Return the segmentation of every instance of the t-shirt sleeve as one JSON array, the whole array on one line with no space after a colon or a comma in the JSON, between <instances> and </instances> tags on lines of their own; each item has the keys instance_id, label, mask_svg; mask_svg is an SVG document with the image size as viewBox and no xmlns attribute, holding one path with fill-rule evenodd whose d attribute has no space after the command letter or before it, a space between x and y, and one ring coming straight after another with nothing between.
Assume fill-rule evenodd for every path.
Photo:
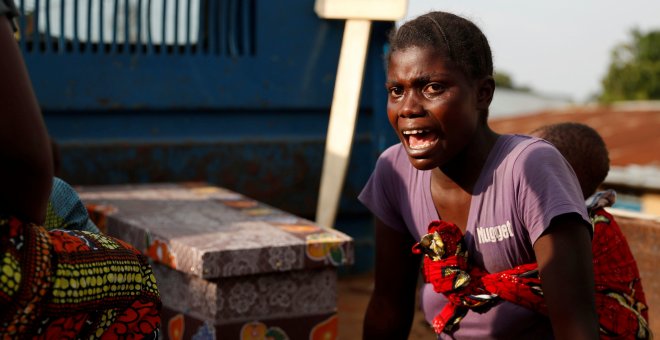
<instances>
[{"instance_id":1,"label":"t-shirt sleeve","mask_svg":"<svg viewBox=\"0 0 660 340\"><path fill-rule=\"evenodd\" d=\"M365 186L358 197L359 201L363 204L379 219L384 223L395 230L403 232L407 231L406 226L401 214L401 194L403 189L401 183L400 175L396 170L397 156L395 148L388 148L378 159L375 168Z\"/></svg>"},{"instance_id":2,"label":"t-shirt sleeve","mask_svg":"<svg viewBox=\"0 0 660 340\"><path fill-rule=\"evenodd\" d=\"M585 227L590 228L589 220L579 183L571 167L557 149L547 142L539 140L529 145L521 153L516 162L514 172L520 174L517 186L517 202L522 219L528 230L532 245L550 225L551 220L557 216L568 213L578 213L584 221Z\"/></svg>"}]
</instances>

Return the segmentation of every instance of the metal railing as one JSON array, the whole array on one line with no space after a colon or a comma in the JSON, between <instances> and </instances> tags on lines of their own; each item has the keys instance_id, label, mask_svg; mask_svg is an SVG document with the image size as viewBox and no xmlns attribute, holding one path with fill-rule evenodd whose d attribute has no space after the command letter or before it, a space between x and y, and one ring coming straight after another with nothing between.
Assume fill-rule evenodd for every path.
<instances>
[{"instance_id":1,"label":"metal railing","mask_svg":"<svg viewBox=\"0 0 660 340\"><path fill-rule=\"evenodd\" d=\"M233 56L248 56L256 54L255 33L256 0L16 0L22 15L19 19L19 40L24 53L94 53L113 54L117 53L140 54L195 54Z\"/></svg>"}]
</instances>

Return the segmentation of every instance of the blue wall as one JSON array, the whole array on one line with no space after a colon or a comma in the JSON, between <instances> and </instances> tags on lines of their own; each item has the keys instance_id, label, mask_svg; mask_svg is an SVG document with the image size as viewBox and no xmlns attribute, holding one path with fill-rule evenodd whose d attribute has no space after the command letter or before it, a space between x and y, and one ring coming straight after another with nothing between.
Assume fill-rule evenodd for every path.
<instances>
[{"instance_id":1,"label":"blue wall","mask_svg":"<svg viewBox=\"0 0 660 340\"><path fill-rule=\"evenodd\" d=\"M117 25L107 35L115 37L109 42L91 42L72 37L54 36L51 31L27 32L30 19L36 28L46 17L37 13L21 20L23 37L20 42L49 131L61 150L61 177L73 184L105 184L183 181L204 181L232 189L277 207L308 218L314 218L326 131L344 22L319 19L313 11L313 0L270 1L266 0L200 0L207 10L199 16L207 29L200 29L198 43L156 44L143 29L132 34L137 39L130 40L128 26L122 31L126 38L122 43L113 32L120 32ZM384 67L382 60L386 33L393 26L389 23L375 23L373 27L353 152L342 197L338 227L356 238L357 272L368 269L371 262L371 218L355 198L369 176L378 154L395 140L385 117ZM145 20L144 5L140 5L136 16Z\"/></svg>"}]
</instances>

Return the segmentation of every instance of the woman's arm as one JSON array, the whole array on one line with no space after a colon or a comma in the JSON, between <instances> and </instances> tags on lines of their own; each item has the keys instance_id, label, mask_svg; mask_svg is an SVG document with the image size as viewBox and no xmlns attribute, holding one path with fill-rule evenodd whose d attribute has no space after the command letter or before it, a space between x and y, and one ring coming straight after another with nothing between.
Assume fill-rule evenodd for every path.
<instances>
[{"instance_id":1,"label":"woman's arm","mask_svg":"<svg viewBox=\"0 0 660 340\"><path fill-rule=\"evenodd\" d=\"M415 300L420 264L420 257L412 253L411 249L415 242L411 236L397 231L389 227L377 219L375 229L376 248L375 267L375 277L374 290L365 317L363 339L408 339L414 315Z\"/></svg>"},{"instance_id":2,"label":"woman's arm","mask_svg":"<svg viewBox=\"0 0 660 340\"><path fill-rule=\"evenodd\" d=\"M51 190L53 171L52 157L49 139L44 122L17 44L15 40L10 21L3 15L0 19L0 159L2 163L0 171L0 212L12 215L25 221L41 224L44 220L48 198Z\"/></svg>"},{"instance_id":3,"label":"woman's arm","mask_svg":"<svg viewBox=\"0 0 660 340\"><path fill-rule=\"evenodd\" d=\"M582 218L576 213L568 213L553 218L549 227L535 243L534 248L539 267L543 291L554 333L556 339L598 339L599 335L598 320L595 308L595 293L590 233Z\"/></svg>"}]
</instances>

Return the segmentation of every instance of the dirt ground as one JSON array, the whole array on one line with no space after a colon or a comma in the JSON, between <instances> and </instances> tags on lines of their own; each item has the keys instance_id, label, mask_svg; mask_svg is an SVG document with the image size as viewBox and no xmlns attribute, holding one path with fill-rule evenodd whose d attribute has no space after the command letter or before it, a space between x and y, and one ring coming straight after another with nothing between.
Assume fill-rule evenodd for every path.
<instances>
[{"instance_id":1,"label":"dirt ground","mask_svg":"<svg viewBox=\"0 0 660 340\"><path fill-rule=\"evenodd\" d=\"M355 340L362 339L362 325L365 311L371 294L373 278L370 273L365 275L356 275L344 277L340 277L338 283L338 304L339 326L339 340ZM409 339L437 339L432 329L424 319L422 312L418 310L415 315L411 332Z\"/></svg>"}]
</instances>

